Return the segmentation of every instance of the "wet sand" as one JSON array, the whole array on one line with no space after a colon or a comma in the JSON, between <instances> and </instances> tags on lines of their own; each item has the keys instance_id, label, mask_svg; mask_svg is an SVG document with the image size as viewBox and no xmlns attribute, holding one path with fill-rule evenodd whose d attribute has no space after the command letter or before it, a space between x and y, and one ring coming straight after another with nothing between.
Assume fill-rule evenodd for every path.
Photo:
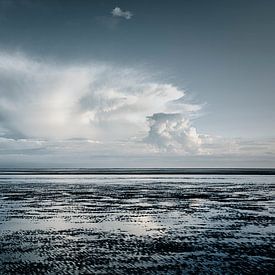
<instances>
[{"instance_id":1,"label":"wet sand","mask_svg":"<svg viewBox=\"0 0 275 275\"><path fill-rule=\"evenodd\" d=\"M1 174L0 179L0 268L1 274L207 274L271 274L275 267L274 261L275 251L274 247L275 211L274 196L275 176L231 175L226 176L216 175L56 175L19 175Z\"/></svg>"}]
</instances>

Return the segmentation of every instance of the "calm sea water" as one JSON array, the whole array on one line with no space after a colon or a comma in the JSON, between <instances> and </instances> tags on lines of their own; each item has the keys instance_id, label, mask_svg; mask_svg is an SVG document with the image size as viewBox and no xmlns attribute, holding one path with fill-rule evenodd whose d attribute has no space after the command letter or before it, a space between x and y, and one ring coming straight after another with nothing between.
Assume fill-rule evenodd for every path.
<instances>
[{"instance_id":1,"label":"calm sea water","mask_svg":"<svg viewBox=\"0 0 275 275\"><path fill-rule=\"evenodd\" d=\"M274 199L275 176L215 175L17 175L1 174L0 179L0 274L206 274L271 274L275 268L274 259L275 206Z\"/></svg>"}]
</instances>

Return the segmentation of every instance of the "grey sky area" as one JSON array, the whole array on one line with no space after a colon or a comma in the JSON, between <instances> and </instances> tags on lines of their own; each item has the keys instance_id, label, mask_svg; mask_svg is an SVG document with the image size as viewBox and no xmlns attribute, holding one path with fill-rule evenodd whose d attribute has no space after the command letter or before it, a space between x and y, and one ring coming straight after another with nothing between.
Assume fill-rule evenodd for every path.
<instances>
[{"instance_id":1,"label":"grey sky area","mask_svg":"<svg viewBox=\"0 0 275 275\"><path fill-rule=\"evenodd\" d=\"M231 0L225 1L130 1L83 1L0 0L0 167L185 167L275 167L275 153L275 1Z\"/></svg>"}]
</instances>

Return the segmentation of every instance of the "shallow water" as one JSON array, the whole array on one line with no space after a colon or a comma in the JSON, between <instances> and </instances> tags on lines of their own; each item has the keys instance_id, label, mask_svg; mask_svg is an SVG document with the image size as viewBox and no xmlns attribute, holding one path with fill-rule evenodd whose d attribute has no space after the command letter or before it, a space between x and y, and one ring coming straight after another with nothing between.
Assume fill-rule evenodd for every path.
<instances>
[{"instance_id":1,"label":"shallow water","mask_svg":"<svg viewBox=\"0 0 275 275\"><path fill-rule=\"evenodd\" d=\"M274 194L275 176L192 175L23 175L0 175L0 268L1 274L158 274L271 274L275 267L274 262L275 251L274 247L275 211Z\"/></svg>"}]
</instances>

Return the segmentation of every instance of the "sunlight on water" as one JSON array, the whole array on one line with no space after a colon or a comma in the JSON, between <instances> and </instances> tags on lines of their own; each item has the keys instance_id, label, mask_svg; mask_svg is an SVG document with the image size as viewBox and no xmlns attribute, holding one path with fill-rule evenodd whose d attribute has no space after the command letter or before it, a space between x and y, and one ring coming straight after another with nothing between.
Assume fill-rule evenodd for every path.
<instances>
[{"instance_id":1,"label":"sunlight on water","mask_svg":"<svg viewBox=\"0 0 275 275\"><path fill-rule=\"evenodd\" d=\"M179 271L202 273L214 270L221 273L225 271L231 273L250 272L254 273L260 270L267 273L273 269L274 243L274 198L272 194L275 185L275 176L232 176L193 175L187 176L173 175L20 175L0 175L0 207L1 257L0 266L5 274L83 274L94 272L107 272L109 268L118 273L151 273L158 272L175 274Z\"/></svg>"}]
</instances>

